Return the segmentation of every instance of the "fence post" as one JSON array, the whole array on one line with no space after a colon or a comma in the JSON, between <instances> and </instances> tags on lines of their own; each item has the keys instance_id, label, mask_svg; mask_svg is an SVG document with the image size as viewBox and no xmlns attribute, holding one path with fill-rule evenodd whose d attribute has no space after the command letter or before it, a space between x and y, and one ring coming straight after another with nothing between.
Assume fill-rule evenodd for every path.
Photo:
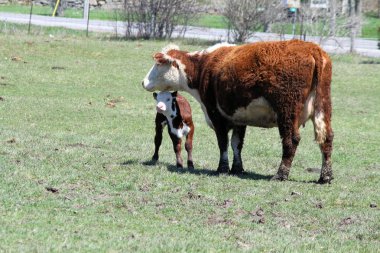
<instances>
[{"instance_id":1,"label":"fence post","mask_svg":"<svg viewBox=\"0 0 380 253\"><path fill-rule=\"evenodd\" d=\"M84 10L83 17L86 22L86 35L88 38L89 23L90 7L89 0L85 0L84 3Z\"/></svg>"},{"instance_id":2,"label":"fence post","mask_svg":"<svg viewBox=\"0 0 380 253\"><path fill-rule=\"evenodd\" d=\"M31 1L30 15L29 18L28 32L28 36L30 34L31 24L32 15L33 9L33 1Z\"/></svg>"}]
</instances>

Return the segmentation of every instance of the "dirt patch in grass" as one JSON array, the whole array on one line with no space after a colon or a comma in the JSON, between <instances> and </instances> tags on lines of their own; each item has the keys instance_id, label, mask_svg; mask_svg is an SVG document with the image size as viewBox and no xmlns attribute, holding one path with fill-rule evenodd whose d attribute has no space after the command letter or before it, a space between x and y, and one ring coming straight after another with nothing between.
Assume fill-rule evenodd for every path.
<instances>
[{"instance_id":1,"label":"dirt patch in grass","mask_svg":"<svg viewBox=\"0 0 380 253\"><path fill-rule=\"evenodd\" d=\"M229 225L227 226L235 225L235 223L230 219L226 218L216 215L212 215L208 217L206 224L209 225Z\"/></svg>"}]
</instances>

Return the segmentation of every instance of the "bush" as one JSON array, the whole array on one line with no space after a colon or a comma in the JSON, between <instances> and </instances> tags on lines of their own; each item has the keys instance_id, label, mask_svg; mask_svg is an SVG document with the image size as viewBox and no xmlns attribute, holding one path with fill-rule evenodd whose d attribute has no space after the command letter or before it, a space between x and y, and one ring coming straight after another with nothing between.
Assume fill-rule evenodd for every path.
<instances>
[{"instance_id":1,"label":"bush","mask_svg":"<svg viewBox=\"0 0 380 253\"><path fill-rule=\"evenodd\" d=\"M149 39L152 38L171 38L175 27L180 24L183 25L180 33L185 33L189 20L195 16L199 9L198 0L125 0L124 5L124 16L126 23L126 37L130 38L133 37Z\"/></svg>"}]
</instances>

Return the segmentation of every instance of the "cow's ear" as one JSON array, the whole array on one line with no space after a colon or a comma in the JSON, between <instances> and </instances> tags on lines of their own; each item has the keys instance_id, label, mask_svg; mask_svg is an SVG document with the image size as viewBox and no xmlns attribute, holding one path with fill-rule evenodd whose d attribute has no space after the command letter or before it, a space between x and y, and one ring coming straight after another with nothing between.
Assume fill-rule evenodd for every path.
<instances>
[{"instance_id":1,"label":"cow's ear","mask_svg":"<svg viewBox=\"0 0 380 253\"><path fill-rule=\"evenodd\" d=\"M178 63L174 60L172 62L172 66L176 67L175 68L179 69L179 67Z\"/></svg>"},{"instance_id":2,"label":"cow's ear","mask_svg":"<svg viewBox=\"0 0 380 253\"><path fill-rule=\"evenodd\" d=\"M153 59L155 60L157 64L162 65L160 64L165 64L169 62L167 58L166 59L163 53L157 53L153 55Z\"/></svg>"},{"instance_id":3,"label":"cow's ear","mask_svg":"<svg viewBox=\"0 0 380 253\"><path fill-rule=\"evenodd\" d=\"M175 98L177 97L177 93L179 92L175 91L173 92L172 93L172 97Z\"/></svg>"},{"instance_id":4,"label":"cow's ear","mask_svg":"<svg viewBox=\"0 0 380 253\"><path fill-rule=\"evenodd\" d=\"M155 91L153 94L154 99L157 100L157 93Z\"/></svg>"}]
</instances>

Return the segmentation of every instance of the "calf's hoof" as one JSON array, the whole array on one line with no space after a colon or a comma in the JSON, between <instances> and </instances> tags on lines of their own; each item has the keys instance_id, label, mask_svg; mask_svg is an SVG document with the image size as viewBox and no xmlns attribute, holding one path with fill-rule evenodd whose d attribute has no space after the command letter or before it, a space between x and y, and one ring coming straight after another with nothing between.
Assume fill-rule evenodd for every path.
<instances>
[{"instance_id":1,"label":"calf's hoof","mask_svg":"<svg viewBox=\"0 0 380 253\"><path fill-rule=\"evenodd\" d=\"M217 170L217 173L224 173L222 174L228 173L230 169L228 165L224 165L226 166L219 166Z\"/></svg>"},{"instance_id":2,"label":"calf's hoof","mask_svg":"<svg viewBox=\"0 0 380 253\"><path fill-rule=\"evenodd\" d=\"M143 165L152 166L156 165L158 161L159 160L155 159L151 158L153 159L143 162Z\"/></svg>"}]
</instances>

